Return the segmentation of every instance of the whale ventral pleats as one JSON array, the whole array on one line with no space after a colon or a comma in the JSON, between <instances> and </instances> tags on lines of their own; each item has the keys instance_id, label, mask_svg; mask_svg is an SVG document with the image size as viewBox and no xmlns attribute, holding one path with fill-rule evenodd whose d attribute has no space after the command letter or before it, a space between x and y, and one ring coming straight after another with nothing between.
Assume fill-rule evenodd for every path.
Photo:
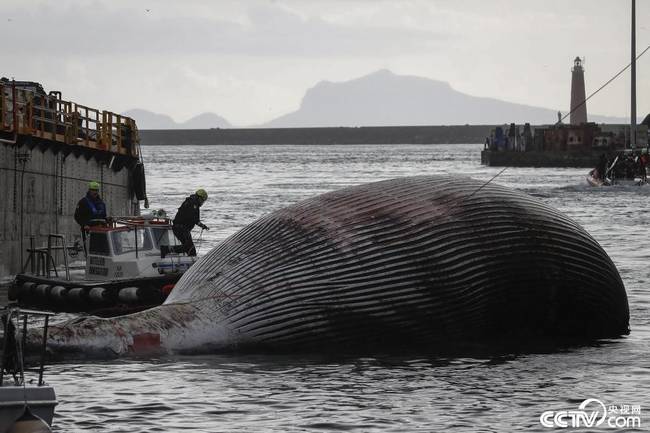
<instances>
[{"instance_id":1,"label":"whale ventral pleats","mask_svg":"<svg viewBox=\"0 0 650 433\"><path fill-rule=\"evenodd\" d=\"M184 274L163 306L141 313L113 319L115 325L138 336L150 332L160 336L160 347L169 351L262 350L305 351L402 349L443 351L447 346L501 343L510 340L533 343L544 340L588 340L619 336L629 332L629 311L625 289L617 269L600 245L581 227L561 212L526 194L491 183L447 176L414 176L355 186L317 196L268 214L221 242Z\"/></svg>"}]
</instances>

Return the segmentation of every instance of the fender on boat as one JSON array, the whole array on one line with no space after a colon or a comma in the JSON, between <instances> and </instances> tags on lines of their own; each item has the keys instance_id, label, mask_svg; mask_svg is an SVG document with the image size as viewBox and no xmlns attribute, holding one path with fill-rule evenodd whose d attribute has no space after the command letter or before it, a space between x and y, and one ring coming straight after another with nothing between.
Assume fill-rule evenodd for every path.
<instances>
[{"instance_id":1,"label":"fender on boat","mask_svg":"<svg viewBox=\"0 0 650 433\"><path fill-rule=\"evenodd\" d=\"M106 303L108 300L108 292L105 287L97 286L89 290L88 294L88 298L94 303L99 304Z\"/></svg>"},{"instance_id":2,"label":"fender on boat","mask_svg":"<svg viewBox=\"0 0 650 433\"><path fill-rule=\"evenodd\" d=\"M132 189L135 196L137 200L146 200L146 178L145 174L144 165L142 162L138 161L131 170L131 175Z\"/></svg>"},{"instance_id":3,"label":"fender on boat","mask_svg":"<svg viewBox=\"0 0 650 433\"><path fill-rule=\"evenodd\" d=\"M141 289L137 287L127 287L120 289L118 296L120 301L128 304L131 303L136 303L142 300L142 296L140 295Z\"/></svg>"},{"instance_id":4,"label":"fender on boat","mask_svg":"<svg viewBox=\"0 0 650 433\"><path fill-rule=\"evenodd\" d=\"M62 302L65 298L67 291L67 289L63 286L58 285L53 287L52 288L49 293L50 297L53 301L58 303Z\"/></svg>"},{"instance_id":5,"label":"fender on boat","mask_svg":"<svg viewBox=\"0 0 650 433\"><path fill-rule=\"evenodd\" d=\"M546 338L595 339L618 336L629 333L629 311L625 290L618 271L604 250L584 229L561 212L524 193L493 184L445 176L417 176L365 184L323 194L269 214L231 236L199 260L180 279L163 306L132 315L109 319L85 319L51 331L53 345L68 348L110 347L116 355L132 351L137 335L154 335L166 351L202 351L252 347L290 350L319 350L362 347L383 349L388 347L435 348L453 342L517 339L531 342Z\"/></svg>"}]
</instances>

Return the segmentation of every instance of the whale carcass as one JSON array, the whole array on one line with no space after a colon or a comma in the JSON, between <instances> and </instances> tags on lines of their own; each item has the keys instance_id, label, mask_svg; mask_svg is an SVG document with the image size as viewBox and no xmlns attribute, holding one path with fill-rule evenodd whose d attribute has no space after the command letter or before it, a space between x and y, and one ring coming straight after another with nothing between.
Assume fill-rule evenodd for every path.
<instances>
[{"instance_id":1,"label":"whale carcass","mask_svg":"<svg viewBox=\"0 0 650 433\"><path fill-rule=\"evenodd\" d=\"M323 194L268 214L223 241L201 259L183 276L163 305L143 312L114 318L83 317L51 328L49 343L51 350L117 355L148 350L173 351L204 351L267 347L288 350L317 350L341 347L385 348L390 346L433 347L446 343L498 338L576 337L593 339L629 333L629 311L625 290L617 269L599 244L573 220L529 195L497 185L448 176L416 176L365 184Z\"/></svg>"}]
</instances>

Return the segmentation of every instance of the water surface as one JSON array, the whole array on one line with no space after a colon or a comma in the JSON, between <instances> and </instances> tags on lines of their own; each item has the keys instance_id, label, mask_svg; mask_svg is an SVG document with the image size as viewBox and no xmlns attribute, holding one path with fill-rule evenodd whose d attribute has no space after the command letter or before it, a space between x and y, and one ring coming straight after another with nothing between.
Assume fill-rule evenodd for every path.
<instances>
[{"instance_id":1,"label":"water surface","mask_svg":"<svg viewBox=\"0 0 650 433\"><path fill-rule=\"evenodd\" d=\"M607 405L641 405L645 429L650 399L650 291L648 287L650 255L647 233L650 223L650 187L592 188L585 183L585 169L555 168L509 168L493 181L532 194L571 216L589 231L612 257L625 283L630 304L632 333L626 337L591 346L537 354L510 355L493 358L437 358L423 354L355 356L217 355L50 365L47 380L54 385L60 402L55 419L55 432L224 432L353 431L357 432L466 431L549 431L538 423L542 411L575 409L585 398L597 398ZM307 197L349 185L404 176L427 174L450 174L468 176L487 181L502 169L480 166L480 145L393 145L335 146L144 146L149 198L154 208L164 208L172 215L187 194L202 187L211 195L202 209L203 220L212 230L201 234L200 253L205 253L218 242L264 214Z\"/></svg>"}]
</instances>

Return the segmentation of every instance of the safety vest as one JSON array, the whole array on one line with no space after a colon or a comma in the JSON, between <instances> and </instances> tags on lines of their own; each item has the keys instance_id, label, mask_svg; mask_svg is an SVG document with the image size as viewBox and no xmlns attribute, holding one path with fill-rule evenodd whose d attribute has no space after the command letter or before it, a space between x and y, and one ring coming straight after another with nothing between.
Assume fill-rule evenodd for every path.
<instances>
[{"instance_id":1,"label":"safety vest","mask_svg":"<svg viewBox=\"0 0 650 433\"><path fill-rule=\"evenodd\" d=\"M103 202L95 203L94 203L88 196L84 197L88 206L91 211L93 217L92 219L100 218L104 218L106 217L105 206Z\"/></svg>"}]
</instances>

